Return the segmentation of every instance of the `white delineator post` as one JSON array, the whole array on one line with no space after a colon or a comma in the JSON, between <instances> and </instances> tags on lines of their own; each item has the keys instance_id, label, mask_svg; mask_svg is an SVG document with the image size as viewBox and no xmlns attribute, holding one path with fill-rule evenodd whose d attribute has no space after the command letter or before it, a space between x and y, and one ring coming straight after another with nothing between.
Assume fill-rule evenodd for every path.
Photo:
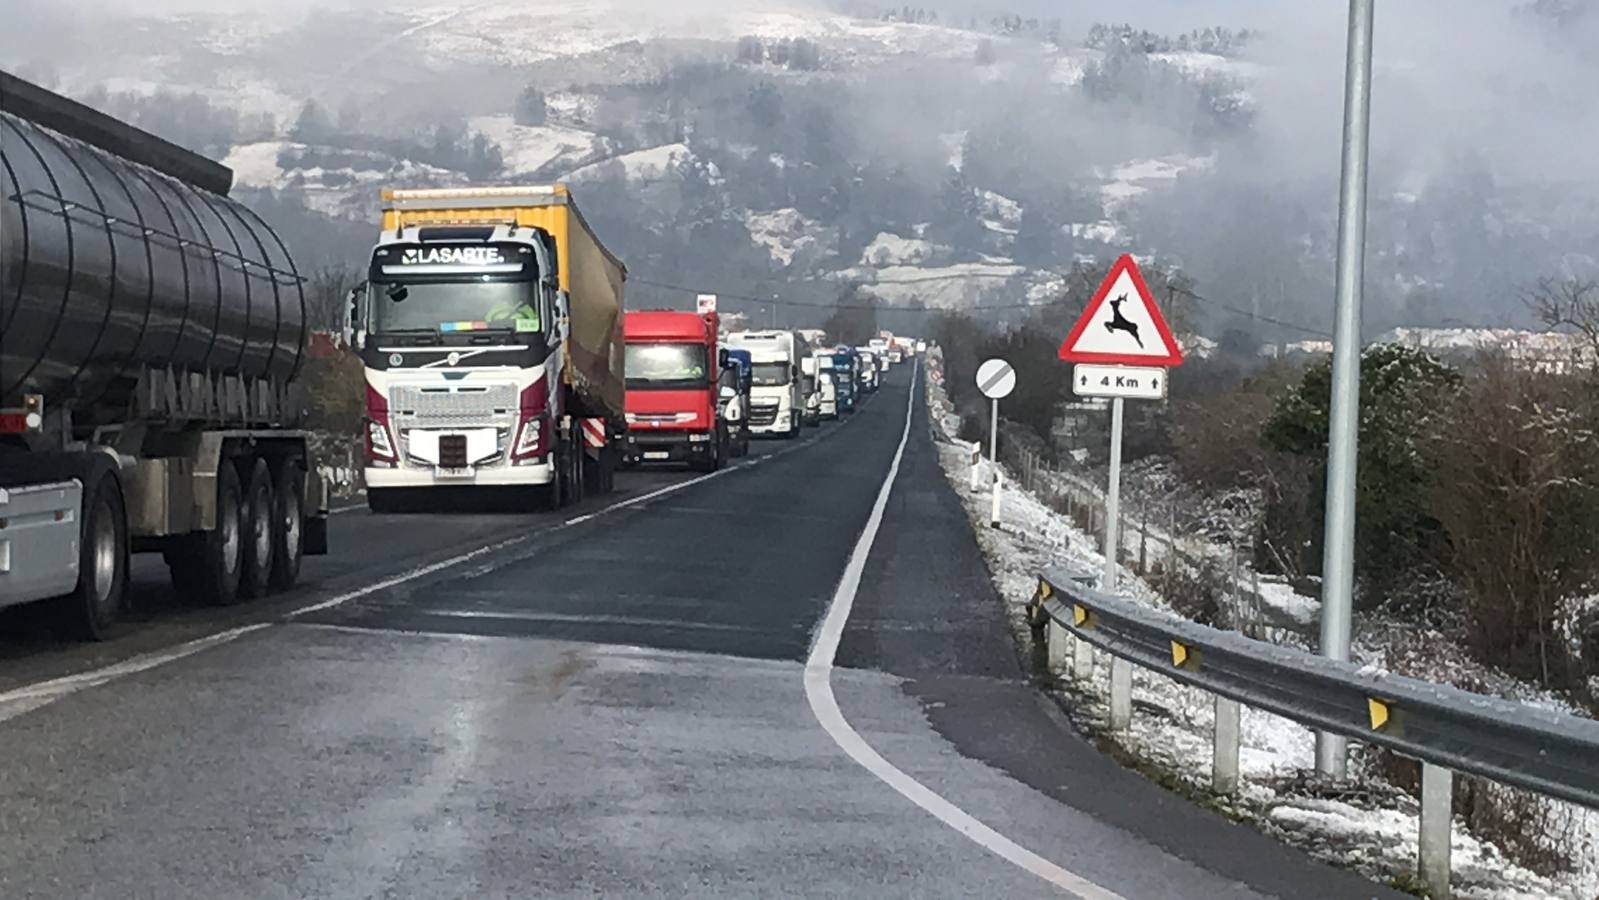
<instances>
[{"instance_id":1,"label":"white delineator post","mask_svg":"<svg viewBox=\"0 0 1599 900\"><path fill-rule=\"evenodd\" d=\"M1120 524L1119 498L1124 418L1124 401L1120 396L1112 399L1111 442L1104 543L1105 559L1101 588L1105 593L1115 593L1117 589ZM1131 718L1132 663L1113 654L1111 664L1110 726L1112 730L1123 730L1130 726Z\"/></svg>"},{"instance_id":2,"label":"white delineator post","mask_svg":"<svg viewBox=\"0 0 1599 900\"><path fill-rule=\"evenodd\" d=\"M1450 896L1452 821L1452 799L1453 773L1449 769L1429 763L1422 762L1422 792L1418 855L1418 866L1420 879L1429 896L1438 900L1447 900Z\"/></svg>"},{"instance_id":3,"label":"white delineator post","mask_svg":"<svg viewBox=\"0 0 1599 900\"><path fill-rule=\"evenodd\" d=\"M1001 524L1001 509L1003 474L996 465L994 472L990 525L994 528L999 528Z\"/></svg>"},{"instance_id":4,"label":"white delineator post","mask_svg":"<svg viewBox=\"0 0 1599 900\"><path fill-rule=\"evenodd\" d=\"M1215 699L1215 719L1213 741L1213 770L1212 787L1214 792L1221 795L1231 795L1237 792L1239 781L1241 710L1240 702L1217 695Z\"/></svg>"}]
</instances>

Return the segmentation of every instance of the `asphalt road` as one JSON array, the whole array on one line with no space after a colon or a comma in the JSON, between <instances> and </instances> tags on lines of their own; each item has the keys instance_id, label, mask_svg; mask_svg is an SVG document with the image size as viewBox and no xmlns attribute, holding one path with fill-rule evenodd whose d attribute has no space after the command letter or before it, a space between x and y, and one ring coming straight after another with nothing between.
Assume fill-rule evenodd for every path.
<instances>
[{"instance_id":1,"label":"asphalt road","mask_svg":"<svg viewBox=\"0 0 1599 900\"><path fill-rule=\"evenodd\" d=\"M660 471L622 475L621 492L559 515L338 517L334 556L308 562L306 587L270 604L225 611L187 609L166 600L159 567L140 568L141 621L122 638L91 648L54 645L18 616L0 623L0 897L452 898L573 896L806 897L1369 897L1389 894L1182 802L1097 755L1029 687L960 506L941 475L907 365L857 415L796 442L759 443L752 459L710 478ZM896 458L901 468L877 518L873 506ZM843 625L833 668L823 619Z\"/></svg>"}]
</instances>

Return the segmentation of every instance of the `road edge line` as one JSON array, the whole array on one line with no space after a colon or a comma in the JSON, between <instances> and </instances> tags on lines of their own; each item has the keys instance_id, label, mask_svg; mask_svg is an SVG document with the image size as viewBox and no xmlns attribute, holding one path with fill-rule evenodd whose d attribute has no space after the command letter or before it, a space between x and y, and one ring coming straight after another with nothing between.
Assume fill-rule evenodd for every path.
<instances>
[{"instance_id":1,"label":"road edge line","mask_svg":"<svg viewBox=\"0 0 1599 900\"><path fill-rule=\"evenodd\" d=\"M890 763L849 724L838 704L831 681L837 651L848 620L908 442L915 409L915 391L920 368L919 360L913 367L904 429L897 449L863 531L856 544L815 637L803 671L806 698L815 719L833 742L861 767L926 812L990 852L1049 883L1088 900L1126 900L1119 895L1030 851L987 825Z\"/></svg>"}]
</instances>

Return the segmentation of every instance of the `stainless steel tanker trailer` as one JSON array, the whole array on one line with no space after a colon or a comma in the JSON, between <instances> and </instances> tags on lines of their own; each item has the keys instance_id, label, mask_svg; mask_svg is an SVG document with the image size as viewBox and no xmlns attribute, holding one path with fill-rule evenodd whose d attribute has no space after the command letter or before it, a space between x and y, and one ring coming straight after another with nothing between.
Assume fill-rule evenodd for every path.
<instances>
[{"instance_id":1,"label":"stainless steel tanker trailer","mask_svg":"<svg viewBox=\"0 0 1599 900\"><path fill-rule=\"evenodd\" d=\"M0 607L48 601L64 628L86 639L102 638L123 607L131 552L162 552L179 595L222 605L288 588L298 577L302 555L326 553L327 498L302 425L304 406L296 382L307 344L303 281L280 238L251 210L228 198L231 170L93 110L0 71Z\"/></svg>"}]
</instances>

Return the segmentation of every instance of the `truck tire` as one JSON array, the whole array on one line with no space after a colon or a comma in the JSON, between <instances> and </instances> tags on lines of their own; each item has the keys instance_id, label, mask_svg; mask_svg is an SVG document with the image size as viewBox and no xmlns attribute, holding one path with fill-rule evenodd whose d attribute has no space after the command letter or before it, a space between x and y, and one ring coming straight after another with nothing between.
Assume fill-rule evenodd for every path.
<instances>
[{"instance_id":1,"label":"truck tire","mask_svg":"<svg viewBox=\"0 0 1599 900\"><path fill-rule=\"evenodd\" d=\"M542 511L557 512L565 505L566 464L562 458L563 454L561 447L557 444L556 457L554 462L551 481L534 489L537 507Z\"/></svg>"},{"instance_id":2,"label":"truck tire","mask_svg":"<svg viewBox=\"0 0 1599 900\"><path fill-rule=\"evenodd\" d=\"M238 603L244 564L244 549L246 529L244 495L237 468L224 460L217 470L216 526L213 530L190 535L167 558L173 570L173 583L181 592L190 593L207 605L226 606Z\"/></svg>"},{"instance_id":3,"label":"truck tire","mask_svg":"<svg viewBox=\"0 0 1599 900\"><path fill-rule=\"evenodd\" d=\"M106 464L91 464L85 474L80 536L78 581L72 593L53 601L58 625L67 635L81 640L96 641L106 638L123 609L128 575L129 543L124 501L118 480Z\"/></svg>"},{"instance_id":4,"label":"truck tire","mask_svg":"<svg viewBox=\"0 0 1599 900\"><path fill-rule=\"evenodd\" d=\"M581 503L586 495L589 476L587 455L580 429L574 428L572 441L568 449L569 462L567 502L574 505Z\"/></svg>"},{"instance_id":5,"label":"truck tire","mask_svg":"<svg viewBox=\"0 0 1599 900\"><path fill-rule=\"evenodd\" d=\"M283 462L276 479L272 562L269 586L273 591L283 591L292 588L300 572L305 548L306 526L304 503L306 473L297 460Z\"/></svg>"},{"instance_id":6,"label":"truck tire","mask_svg":"<svg viewBox=\"0 0 1599 900\"><path fill-rule=\"evenodd\" d=\"M264 597L268 593L273 560L276 503L273 480L268 463L262 458L245 458L240 461L240 472L244 486L243 533L244 552L239 591L242 598Z\"/></svg>"}]
</instances>

